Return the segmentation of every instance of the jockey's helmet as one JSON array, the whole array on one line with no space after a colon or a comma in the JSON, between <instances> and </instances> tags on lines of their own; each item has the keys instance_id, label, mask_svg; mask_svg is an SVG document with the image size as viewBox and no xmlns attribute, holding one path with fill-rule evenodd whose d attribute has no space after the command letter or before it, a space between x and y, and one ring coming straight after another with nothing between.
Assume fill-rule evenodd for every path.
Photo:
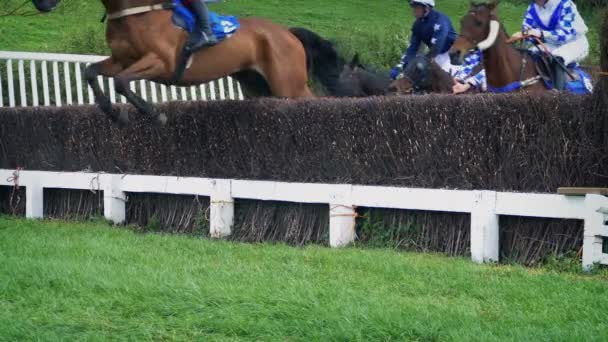
<instances>
[{"instance_id":1,"label":"jockey's helmet","mask_svg":"<svg viewBox=\"0 0 608 342\"><path fill-rule=\"evenodd\" d=\"M435 1L433 0L409 0L410 6L421 6L428 7L432 8L435 7Z\"/></svg>"}]
</instances>

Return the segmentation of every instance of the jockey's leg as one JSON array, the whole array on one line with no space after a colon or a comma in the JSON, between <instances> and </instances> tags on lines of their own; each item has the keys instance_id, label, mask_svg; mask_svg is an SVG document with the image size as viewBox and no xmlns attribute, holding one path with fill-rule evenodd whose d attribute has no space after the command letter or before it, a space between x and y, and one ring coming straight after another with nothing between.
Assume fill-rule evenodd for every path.
<instances>
[{"instance_id":1,"label":"jockey's leg","mask_svg":"<svg viewBox=\"0 0 608 342\"><path fill-rule=\"evenodd\" d=\"M554 87L558 90L564 90L567 82L567 73L562 67L557 64L563 63L563 66L567 66L573 63L583 61L588 56L589 50L589 44L586 37L582 37L574 41L563 45L553 50L552 52L556 60L554 67Z\"/></svg>"},{"instance_id":2,"label":"jockey's leg","mask_svg":"<svg viewBox=\"0 0 608 342\"><path fill-rule=\"evenodd\" d=\"M553 55L563 58L565 64L569 65L576 62L581 62L588 56L589 52L589 43L587 38L583 36L569 43L563 45L552 50Z\"/></svg>"},{"instance_id":3,"label":"jockey's leg","mask_svg":"<svg viewBox=\"0 0 608 342\"><path fill-rule=\"evenodd\" d=\"M446 53L438 55L434 58L434 61L445 71L451 74L453 73L453 66L451 63L451 59L448 51Z\"/></svg>"},{"instance_id":4,"label":"jockey's leg","mask_svg":"<svg viewBox=\"0 0 608 342\"><path fill-rule=\"evenodd\" d=\"M193 0L191 4L191 8L198 20L200 24L200 28L202 33L202 37L198 40L189 44L186 48L189 52L193 52L198 50L204 47L213 45L217 44L217 40L215 36L212 31L207 7L204 0Z\"/></svg>"}]
</instances>

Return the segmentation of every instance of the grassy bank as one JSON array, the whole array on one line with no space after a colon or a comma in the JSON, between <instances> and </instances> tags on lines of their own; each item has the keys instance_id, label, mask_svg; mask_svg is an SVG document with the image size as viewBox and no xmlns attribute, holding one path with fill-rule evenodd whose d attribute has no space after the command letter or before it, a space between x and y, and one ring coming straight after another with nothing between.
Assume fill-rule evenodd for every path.
<instances>
[{"instance_id":1,"label":"grassy bank","mask_svg":"<svg viewBox=\"0 0 608 342\"><path fill-rule=\"evenodd\" d=\"M338 42L343 53L348 56L360 52L365 61L380 67L387 67L395 63L406 48L413 19L406 1L400 0L325 0L321 1L299 0L266 0L262 1L240 0L227 0L221 3L211 5L211 9L222 13L243 16L262 16L289 26L303 26L316 31ZM104 26L98 22L104 12L98 0L65 0L55 13L45 16L0 18L0 50L17 50L103 54L107 53L104 40ZM525 2L520 0L501 1L500 15L509 32L519 29L526 7ZM591 10L585 10L584 15L591 30L589 36L592 48L590 63L597 64L599 51L598 35L599 15ZM465 14L468 7L468 1L437 0L438 8L452 17L454 24L458 26L460 18ZM6 0L14 6L20 4L21 0Z\"/></svg>"},{"instance_id":2,"label":"grassy bank","mask_svg":"<svg viewBox=\"0 0 608 342\"><path fill-rule=\"evenodd\" d=\"M197 339L214 340L447 340L591 340L605 338L608 327L604 315L608 307L606 274L590 276L536 269L475 265L466 260L426 254L397 253L389 250L331 249L316 247L298 249L277 245L247 245L167 235L144 235L109 227L104 223L33 222L10 218L0 219L0 340L74 340L140 339L173 340Z\"/></svg>"}]
</instances>

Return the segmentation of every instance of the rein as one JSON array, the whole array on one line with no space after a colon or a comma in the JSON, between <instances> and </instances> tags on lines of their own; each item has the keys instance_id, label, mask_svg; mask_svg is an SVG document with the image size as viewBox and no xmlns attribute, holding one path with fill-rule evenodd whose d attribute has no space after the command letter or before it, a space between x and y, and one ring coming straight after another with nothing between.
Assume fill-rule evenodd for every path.
<instances>
[{"instance_id":1,"label":"rein","mask_svg":"<svg viewBox=\"0 0 608 342\"><path fill-rule=\"evenodd\" d=\"M522 61L521 65L519 81L514 82L503 87L495 88L489 85L487 87L488 91L494 93L505 93L514 91L519 89L523 89L527 87L531 86L539 82L543 78L539 75L538 75L522 81L527 64L528 60L527 60L525 52L521 51Z\"/></svg>"},{"instance_id":2,"label":"rein","mask_svg":"<svg viewBox=\"0 0 608 342\"><path fill-rule=\"evenodd\" d=\"M551 53L548 47L543 43L541 39L535 36L530 35L526 33L524 33L521 38L517 38L515 39L511 38L507 40L507 43L512 44L526 40L533 40L534 44L541 50L546 54L551 54Z\"/></svg>"},{"instance_id":3,"label":"rein","mask_svg":"<svg viewBox=\"0 0 608 342\"><path fill-rule=\"evenodd\" d=\"M174 2L169 1L158 4L142 6L135 7L129 8L114 12L109 13L103 18L109 20L113 20L129 16L146 13L159 10L169 10L175 8Z\"/></svg>"}]
</instances>

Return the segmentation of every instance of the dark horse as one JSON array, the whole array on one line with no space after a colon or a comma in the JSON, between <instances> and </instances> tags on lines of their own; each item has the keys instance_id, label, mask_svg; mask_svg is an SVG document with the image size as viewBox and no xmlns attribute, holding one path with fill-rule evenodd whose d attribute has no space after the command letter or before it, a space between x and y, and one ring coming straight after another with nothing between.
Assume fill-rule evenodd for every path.
<instances>
[{"instance_id":1,"label":"dark horse","mask_svg":"<svg viewBox=\"0 0 608 342\"><path fill-rule=\"evenodd\" d=\"M418 56L411 61L397 80L393 81L388 77L386 72L378 72L360 63L358 55L357 54L349 64L344 65L340 78L339 88L343 96L350 96L359 97L379 95L405 95L427 93L452 93L453 79L450 74L440 68L436 63L426 56Z\"/></svg>"},{"instance_id":2,"label":"dark horse","mask_svg":"<svg viewBox=\"0 0 608 342\"><path fill-rule=\"evenodd\" d=\"M85 76L94 93L98 105L113 121L123 125L129 123L126 112L114 112L110 101L102 91L96 80L99 75L114 78L116 92L121 94L142 113L163 125L166 121L166 115L160 113L151 105L130 90L129 83L141 79L182 86L199 84L231 75L239 81L246 96L273 96L291 98L314 97L309 85L308 65L331 94L338 82L340 71L336 53L331 44L312 32L304 29L289 29L264 19L254 18L240 18L241 27L233 36L214 46L202 50L193 55L190 66L177 82L174 77L180 64L182 49L188 38L188 33L172 24L172 11L165 9L172 1L162 0L101 0L108 14L106 30L106 39L112 55L107 59L91 65L86 69ZM61 0L32 0L37 9L44 12L51 11Z\"/></svg>"},{"instance_id":3,"label":"dark horse","mask_svg":"<svg viewBox=\"0 0 608 342\"><path fill-rule=\"evenodd\" d=\"M340 75L337 96L360 97L386 95L391 92L389 90L391 81L386 72L378 72L362 64L359 59L359 55L357 53L348 64L343 63L342 71Z\"/></svg>"},{"instance_id":4,"label":"dark horse","mask_svg":"<svg viewBox=\"0 0 608 342\"><path fill-rule=\"evenodd\" d=\"M389 90L394 93L399 94L439 93L446 94L451 94L454 81L453 77L449 73L445 71L435 62L427 56L418 56L412 59L398 79L391 83Z\"/></svg>"}]
</instances>

